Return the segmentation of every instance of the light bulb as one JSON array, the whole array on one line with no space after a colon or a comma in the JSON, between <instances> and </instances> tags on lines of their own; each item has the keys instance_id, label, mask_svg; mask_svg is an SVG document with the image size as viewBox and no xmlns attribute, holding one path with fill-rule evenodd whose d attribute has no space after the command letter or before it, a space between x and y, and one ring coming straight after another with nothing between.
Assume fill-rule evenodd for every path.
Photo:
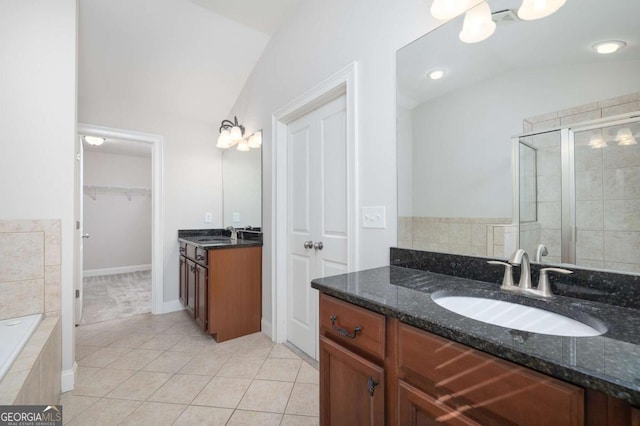
<instances>
[{"instance_id":1,"label":"light bulb","mask_svg":"<svg viewBox=\"0 0 640 426\"><path fill-rule=\"evenodd\" d=\"M449 20L468 10L471 5L471 0L433 0L430 11L433 17L439 20Z\"/></svg>"},{"instance_id":2,"label":"light bulb","mask_svg":"<svg viewBox=\"0 0 640 426\"><path fill-rule=\"evenodd\" d=\"M534 20L546 17L557 11L561 7L565 4L566 0L523 0L522 4L517 13L519 18L525 20Z\"/></svg>"},{"instance_id":3,"label":"light bulb","mask_svg":"<svg viewBox=\"0 0 640 426\"><path fill-rule=\"evenodd\" d=\"M216 145L217 148L226 149L227 147L228 149L231 144L230 132L226 129L221 132Z\"/></svg>"},{"instance_id":4,"label":"light bulb","mask_svg":"<svg viewBox=\"0 0 640 426\"><path fill-rule=\"evenodd\" d=\"M243 139L238 143L237 150L240 151L249 151L250 149L247 141Z\"/></svg>"},{"instance_id":5,"label":"light bulb","mask_svg":"<svg viewBox=\"0 0 640 426\"><path fill-rule=\"evenodd\" d=\"M630 128L620 128L617 132L615 139L616 142L618 142L618 145L623 146L633 145L638 144L634 137L632 133Z\"/></svg>"},{"instance_id":6,"label":"light bulb","mask_svg":"<svg viewBox=\"0 0 640 426\"><path fill-rule=\"evenodd\" d=\"M589 144L588 144L592 149L596 149L606 147L607 145L606 141L602 138L602 135L598 134L593 134L590 138Z\"/></svg>"},{"instance_id":7,"label":"light bulb","mask_svg":"<svg viewBox=\"0 0 640 426\"><path fill-rule=\"evenodd\" d=\"M476 6L472 9L466 12L462 30L459 34L460 40L466 43L474 43L479 42L488 38L495 32L496 24L491 17L491 10L489 4L485 1Z\"/></svg>"},{"instance_id":8,"label":"light bulb","mask_svg":"<svg viewBox=\"0 0 640 426\"><path fill-rule=\"evenodd\" d=\"M261 138L261 132L259 131L250 136L248 140L248 144L249 148L255 149L256 148L260 148L262 143Z\"/></svg>"},{"instance_id":9,"label":"light bulb","mask_svg":"<svg viewBox=\"0 0 640 426\"><path fill-rule=\"evenodd\" d=\"M601 42L597 43L592 46L596 51L597 53L602 54L609 54L614 53L620 49L626 46L626 43L622 41L613 40L609 41Z\"/></svg>"},{"instance_id":10,"label":"light bulb","mask_svg":"<svg viewBox=\"0 0 640 426\"><path fill-rule=\"evenodd\" d=\"M102 145L105 141L105 138L93 136L84 136L84 141L93 146L98 146Z\"/></svg>"},{"instance_id":11,"label":"light bulb","mask_svg":"<svg viewBox=\"0 0 640 426\"><path fill-rule=\"evenodd\" d=\"M433 80L437 80L443 77L445 73L443 70L433 70L427 74L429 78Z\"/></svg>"},{"instance_id":12,"label":"light bulb","mask_svg":"<svg viewBox=\"0 0 640 426\"><path fill-rule=\"evenodd\" d=\"M239 126L235 126L231 128L230 134L231 142L233 143L237 142L241 140L243 135L241 130Z\"/></svg>"}]
</instances>

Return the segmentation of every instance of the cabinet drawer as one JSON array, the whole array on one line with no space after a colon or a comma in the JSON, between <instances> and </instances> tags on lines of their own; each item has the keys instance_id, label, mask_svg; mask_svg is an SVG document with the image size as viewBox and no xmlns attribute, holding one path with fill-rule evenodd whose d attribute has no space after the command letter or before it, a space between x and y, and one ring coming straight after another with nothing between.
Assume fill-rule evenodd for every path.
<instances>
[{"instance_id":1,"label":"cabinet drawer","mask_svg":"<svg viewBox=\"0 0 640 426\"><path fill-rule=\"evenodd\" d=\"M467 417L462 413L447 406L442 402L435 399L403 381L400 380L398 394L398 424L405 426L434 425L434 424L450 426L480 426L480 424Z\"/></svg>"},{"instance_id":2,"label":"cabinet drawer","mask_svg":"<svg viewBox=\"0 0 640 426\"><path fill-rule=\"evenodd\" d=\"M186 254L185 254L189 259L194 260L196 259L196 246L191 244L186 244L185 251L186 249Z\"/></svg>"},{"instance_id":3,"label":"cabinet drawer","mask_svg":"<svg viewBox=\"0 0 640 426\"><path fill-rule=\"evenodd\" d=\"M464 411L465 415L487 424L499 424L536 425L541 424L558 425L582 425L584 414L584 390L465 346L455 343L404 324L400 324L398 345L399 375L405 381L415 384L436 398L446 396L447 404Z\"/></svg>"},{"instance_id":4,"label":"cabinet drawer","mask_svg":"<svg viewBox=\"0 0 640 426\"><path fill-rule=\"evenodd\" d=\"M347 303L321 293L320 300L320 335L328 337L359 353L368 354L380 360L384 359L385 353L385 317L381 315ZM358 327L359 331L355 331Z\"/></svg>"},{"instance_id":5,"label":"cabinet drawer","mask_svg":"<svg viewBox=\"0 0 640 426\"><path fill-rule=\"evenodd\" d=\"M207 250L197 247L196 246L195 254L195 258L196 262L206 266L208 265L208 255Z\"/></svg>"}]
</instances>

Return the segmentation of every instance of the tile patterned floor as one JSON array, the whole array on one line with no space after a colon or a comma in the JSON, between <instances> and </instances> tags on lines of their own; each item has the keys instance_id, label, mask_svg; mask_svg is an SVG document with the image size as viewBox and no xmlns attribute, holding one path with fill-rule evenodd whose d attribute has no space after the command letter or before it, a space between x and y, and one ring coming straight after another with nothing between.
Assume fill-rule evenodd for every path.
<instances>
[{"instance_id":1,"label":"tile patterned floor","mask_svg":"<svg viewBox=\"0 0 640 426\"><path fill-rule=\"evenodd\" d=\"M183 311L157 316L146 314L77 328L76 358L79 366L76 390L62 395L64 422L69 425L319 425L319 399L318 370L283 345L276 345L264 334L258 333L218 344L210 337L201 332L187 313Z\"/></svg>"}]
</instances>

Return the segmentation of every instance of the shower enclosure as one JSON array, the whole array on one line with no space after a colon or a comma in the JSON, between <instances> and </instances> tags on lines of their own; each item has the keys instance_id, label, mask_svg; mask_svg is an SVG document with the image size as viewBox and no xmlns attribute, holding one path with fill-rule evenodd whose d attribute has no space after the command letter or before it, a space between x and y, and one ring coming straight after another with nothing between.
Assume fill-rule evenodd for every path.
<instances>
[{"instance_id":1,"label":"shower enclosure","mask_svg":"<svg viewBox=\"0 0 640 426\"><path fill-rule=\"evenodd\" d=\"M640 273L640 143L640 112L634 112L544 132L527 134L514 138L514 216L519 223L518 245L532 255L546 253L540 261L546 263L565 263L580 266Z\"/></svg>"}]
</instances>

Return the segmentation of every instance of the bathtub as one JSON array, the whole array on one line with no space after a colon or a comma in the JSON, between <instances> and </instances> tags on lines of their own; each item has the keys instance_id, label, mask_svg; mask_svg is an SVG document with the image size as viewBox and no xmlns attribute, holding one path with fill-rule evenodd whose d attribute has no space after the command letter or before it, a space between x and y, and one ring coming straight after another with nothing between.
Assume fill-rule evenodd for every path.
<instances>
[{"instance_id":1,"label":"bathtub","mask_svg":"<svg viewBox=\"0 0 640 426\"><path fill-rule=\"evenodd\" d=\"M38 326L42 318L42 314L34 314L34 315L2 320L0 322L0 342L3 342L0 346L0 382L2 380L9 369L31 336Z\"/></svg>"}]
</instances>

